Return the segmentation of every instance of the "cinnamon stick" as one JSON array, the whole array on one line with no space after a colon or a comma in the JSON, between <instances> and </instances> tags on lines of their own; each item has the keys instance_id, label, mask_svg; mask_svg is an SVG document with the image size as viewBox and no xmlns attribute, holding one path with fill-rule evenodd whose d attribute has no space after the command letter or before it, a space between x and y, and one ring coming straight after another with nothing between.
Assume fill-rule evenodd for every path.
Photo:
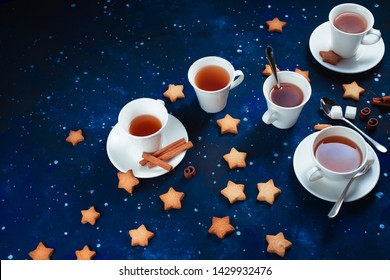
<instances>
[{"instance_id":1,"label":"cinnamon stick","mask_svg":"<svg viewBox=\"0 0 390 280\"><path fill-rule=\"evenodd\" d=\"M148 161L149 163L153 163L155 165L159 166L164 169L168 171L170 171L172 170L172 166L164 161L150 154L143 152L142 157Z\"/></svg>"},{"instance_id":2,"label":"cinnamon stick","mask_svg":"<svg viewBox=\"0 0 390 280\"><path fill-rule=\"evenodd\" d=\"M390 96L382 96L384 97L376 98L372 98L372 104L375 105L381 106L390 107Z\"/></svg>"},{"instance_id":3,"label":"cinnamon stick","mask_svg":"<svg viewBox=\"0 0 390 280\"><path fill-rule=\"evenodd\" d=\"M157 157L181 145L185 143L186 142L184 138L181 138L162 148L158 150L152 154L155 157ZM138 163L143 166L148 163L148 160L144 158Z\"/></svg>"},{"instance_id":4,"label":"cinnamon stick","mask_svg":"<svg viewBox=\"0 0 390 280\"><path fill-rule=\"evenodd\" d=\"M161 160L164 161L168 160L185 151L193 147L193 143L190 141L183 143L175 148L164 153L157 158ZM147 165L149 168L154 166L156 165L151 162L148 162Z\"/></svg>"}]
</instances>

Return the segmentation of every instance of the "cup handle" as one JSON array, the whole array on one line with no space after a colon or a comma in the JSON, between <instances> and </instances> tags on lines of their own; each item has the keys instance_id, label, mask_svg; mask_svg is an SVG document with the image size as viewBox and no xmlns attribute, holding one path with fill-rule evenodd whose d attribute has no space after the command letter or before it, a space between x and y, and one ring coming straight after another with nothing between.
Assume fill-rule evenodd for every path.
<instances>
[{"instance_id":1,"label":"cup handle","mask_svg":"<svg viewBox=\"0 0 390 280\"><path fill-rule=\"evenodd\" d=\"M369 45L377 43L381 38L381 32L378 30L373 28L368 31L368 32L363 38L361 43L364 45ZM371 35L373 36L368 36Z\"/></svg>"},{"instance_id":2,"label":"cup handle","mask_svg":"<svg viewBox=\"0 0 390 280\"><path fill-rule=\"evenodd\" d=\"M310 182L313 182L322 178L323 176L322 172L321 171L318 167L314 166L316 167L312 167L306 174L307 178Z\"/></svg>"},{"instance_id":3,"label":"cup handle","mask_svg":"<svg viewBox=\"0 0 390 280\"><path fill-rule=\"evenodd\" d=\"M230 87L230 89L232 89L239 85L243 80L244 79L244 75L242 71L240 70L235 70L234 73L234 79Z\"/></svg>"},{"instance_id":4,"label":"cup handle","mask_svg":"<svg viewBox=\"0 0 390 280\"><path fill-rule=\"evenodd\" d=\"M262 118L263 122L267 124L271 124L278 119L277 118L278 113L274 111L270 110L268 110L263 114Z\"/></svg>"}]
</instances>

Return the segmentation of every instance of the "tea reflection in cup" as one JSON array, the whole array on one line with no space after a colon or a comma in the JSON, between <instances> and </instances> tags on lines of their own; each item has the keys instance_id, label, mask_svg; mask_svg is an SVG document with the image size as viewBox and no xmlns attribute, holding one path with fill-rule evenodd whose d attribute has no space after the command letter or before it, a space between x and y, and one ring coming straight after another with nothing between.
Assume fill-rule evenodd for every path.
<instances>
[{"instance_id":1,"label":"tea reflection in cup","mask_svg":"<svg viewBox=\"0 0 390 280\"><path fill-rule=\"evenodd\" d=\"M312 90L309 82L301 74L290 71L281 71L277 73L281 86L280 90L277 88L274 76L272 75L266 79L263 85L263 92L267 105L267 111L263 114L262 119L264 123L269 124L281 129L287 129L295 125L304 106L310 99Z\"/></svg>"},{"instance_id":2,"label":"tea reflection in cup","mask_svg":"<svg viewBox=\"0 0 390 280\"><path fill-rule=\"evenodd\" d=\"M361 44L366 45L376 44L381 38L381 32L378 30L373 28L374 24L374 16L368 9L360 5L352 3L346 3L335 6L330 12L329 15L331 42L331 49L337 54L344 58L349 58L354 56Z\"/></svg>"},{"instance_id":3,"label":"tea reflection in cup","mask_svg":"<svg viewBox=\"0 0 390 280\"><path fill-rule=\"evenodd\" d=\"M238 86L244 80L244 73L240 70L235 70L232 64L225 59L215 56L209 56L198 59L190 67L188 73L188 79L195 92L201 108L208 113L216 113L222 111L226 106L230 90Z\"/></svg>"},{"instance_id":4,"label":"tea reflection in cup","mask_svg":"<svg viewBox=\"0 0 390 280\"><path fill-rule=\"evenodd\" d=\"M368 160L372 160L374 158L372 154L368 149L368 145L361 135L355 131L347 127L339 126L332 126L320 131L316 136L309 152L312 156L314 166L307 171L306 175L309 181L313 182L324 177L331 180L344 180L352 177L364 168Z\"/></svg>"},{"instance_id":5,"label":"tea reflection in cup","mask_svg":"<svg viewBox=\"0 0 390 280\"><path fill-rule=\"evenodd\" d=\"M144 152L152 153L161 148L162 142L162 133L168 121L168 112L162 100L147 98L140 98L131 101L124 106L121 110L118 117L118 123L124 133L128 138L131 143L135 153L141 154Z\"/></svg>"}]
</instances>

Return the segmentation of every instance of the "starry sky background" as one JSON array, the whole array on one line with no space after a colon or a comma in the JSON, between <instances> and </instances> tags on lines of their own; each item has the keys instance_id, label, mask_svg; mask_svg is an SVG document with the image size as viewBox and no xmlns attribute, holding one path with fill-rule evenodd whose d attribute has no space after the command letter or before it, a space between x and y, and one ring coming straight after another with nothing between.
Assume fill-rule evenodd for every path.
<instances>
[{"instance_id":1,"label":"starry sky background","mask_svg":"<svg viewBox=\"0 0 390 280\"><path fill-rule=\"evenodd\" d=\"M380 179L374 190L358 201L344 205L339 216L329 221L327 214L333 205L310 194L301 186L294 173L292 163L295 149L302 139L313 133L313 124L330 122L319 110L319 99L323 96L331 97L344 106L371 106L373 115L379 119L379 128L371 135L389 147L389 110L369 105L372 97L388 95L390 66L387 52L378 66L364 73L349 75L331 72L317 63L310 54L308 43L311 32L327 19L328 11L340 1L333 1L197 1L19 1L0 1L0 130L1 144L0 177L0 259L29 259L28 254L41 241L48 247L55 248L52 259L75 259L75 251L87 245L97 253L95 259L279 259L277 255L267 253L265 235L281 232L294 244L287 252L285 259L388 259L390 241L389 156L378 154L381 165ZM185 98L174 103L165 100L168 111L183 123L194 146L173 171L160 177L142 180L132 196L117 187L117 171L106 155L106 141L120 110L127 102L140 97L163 98L162 94L171 83L184 85ZM261 73L266 63L265 46L273 45L278 66L281 70L309 70L313 94L296 125L287 131L262 124L261 117L267 108L261 88L265 78ZM201 110L187 78L187 71L193 61L208 54L224 57L245 74L244 82L230 93L227 107L219 114L207 114ZM384 1L358 1L372 11L386 44L390 29L385 11L390 5ZM222 240L207 233L212 216L229 216L236 232ZM256 200L258 182L265 182L272 178L282 192L272 206ZM185 193L182 210L164 211L158 196L172 187ZM229 180L245 185L246 200L232 205L219 193ZM128 231L143 224L155 234L148 247L132 247ZM233 147L247 153L247 168L230 171L222 157ZM241 120L238 135L220 135L216 121L228 113ZM343 99L341 84L356 81L367 90L359 102ZM81 224L81 210L88 209L92 204L102 215L94 226ZM277 16L288 23L281 33L268 33L264 22ZM71 129L83 129L85 141L74 147L64 141ZM197 174L191 181L183 178L183 171L189 164L196 166ZM356 118L355 124L364 129L365 123Z\"/></svg>"}]
</instances>

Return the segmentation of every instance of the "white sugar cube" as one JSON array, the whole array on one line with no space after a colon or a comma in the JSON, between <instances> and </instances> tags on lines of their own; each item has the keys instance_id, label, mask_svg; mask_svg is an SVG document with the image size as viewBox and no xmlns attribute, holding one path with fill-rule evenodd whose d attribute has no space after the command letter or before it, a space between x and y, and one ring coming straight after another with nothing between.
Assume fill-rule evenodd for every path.
<instances>
[{"instance_id":1,"label":"white sugar cube","mask_svg":"<svg viewBox=\"0 0 390 280\"><path fill-rule=\"evenodd\" d=\"M352 106L347 106L345 112L345 117L352 120L355 119L357 110L357 108Z\"/></svg>"},{"instance_id":2,"label":"white sugar cube","mask_svg":"<svg viewBox=\"0 0 390 280\"><path fill-rule=\"evenodd\" d=\"M343 114L341 106L332 106L330 114L330 117L333 119L341 119L343 118Z\"/></svg>"}]
</instances>

